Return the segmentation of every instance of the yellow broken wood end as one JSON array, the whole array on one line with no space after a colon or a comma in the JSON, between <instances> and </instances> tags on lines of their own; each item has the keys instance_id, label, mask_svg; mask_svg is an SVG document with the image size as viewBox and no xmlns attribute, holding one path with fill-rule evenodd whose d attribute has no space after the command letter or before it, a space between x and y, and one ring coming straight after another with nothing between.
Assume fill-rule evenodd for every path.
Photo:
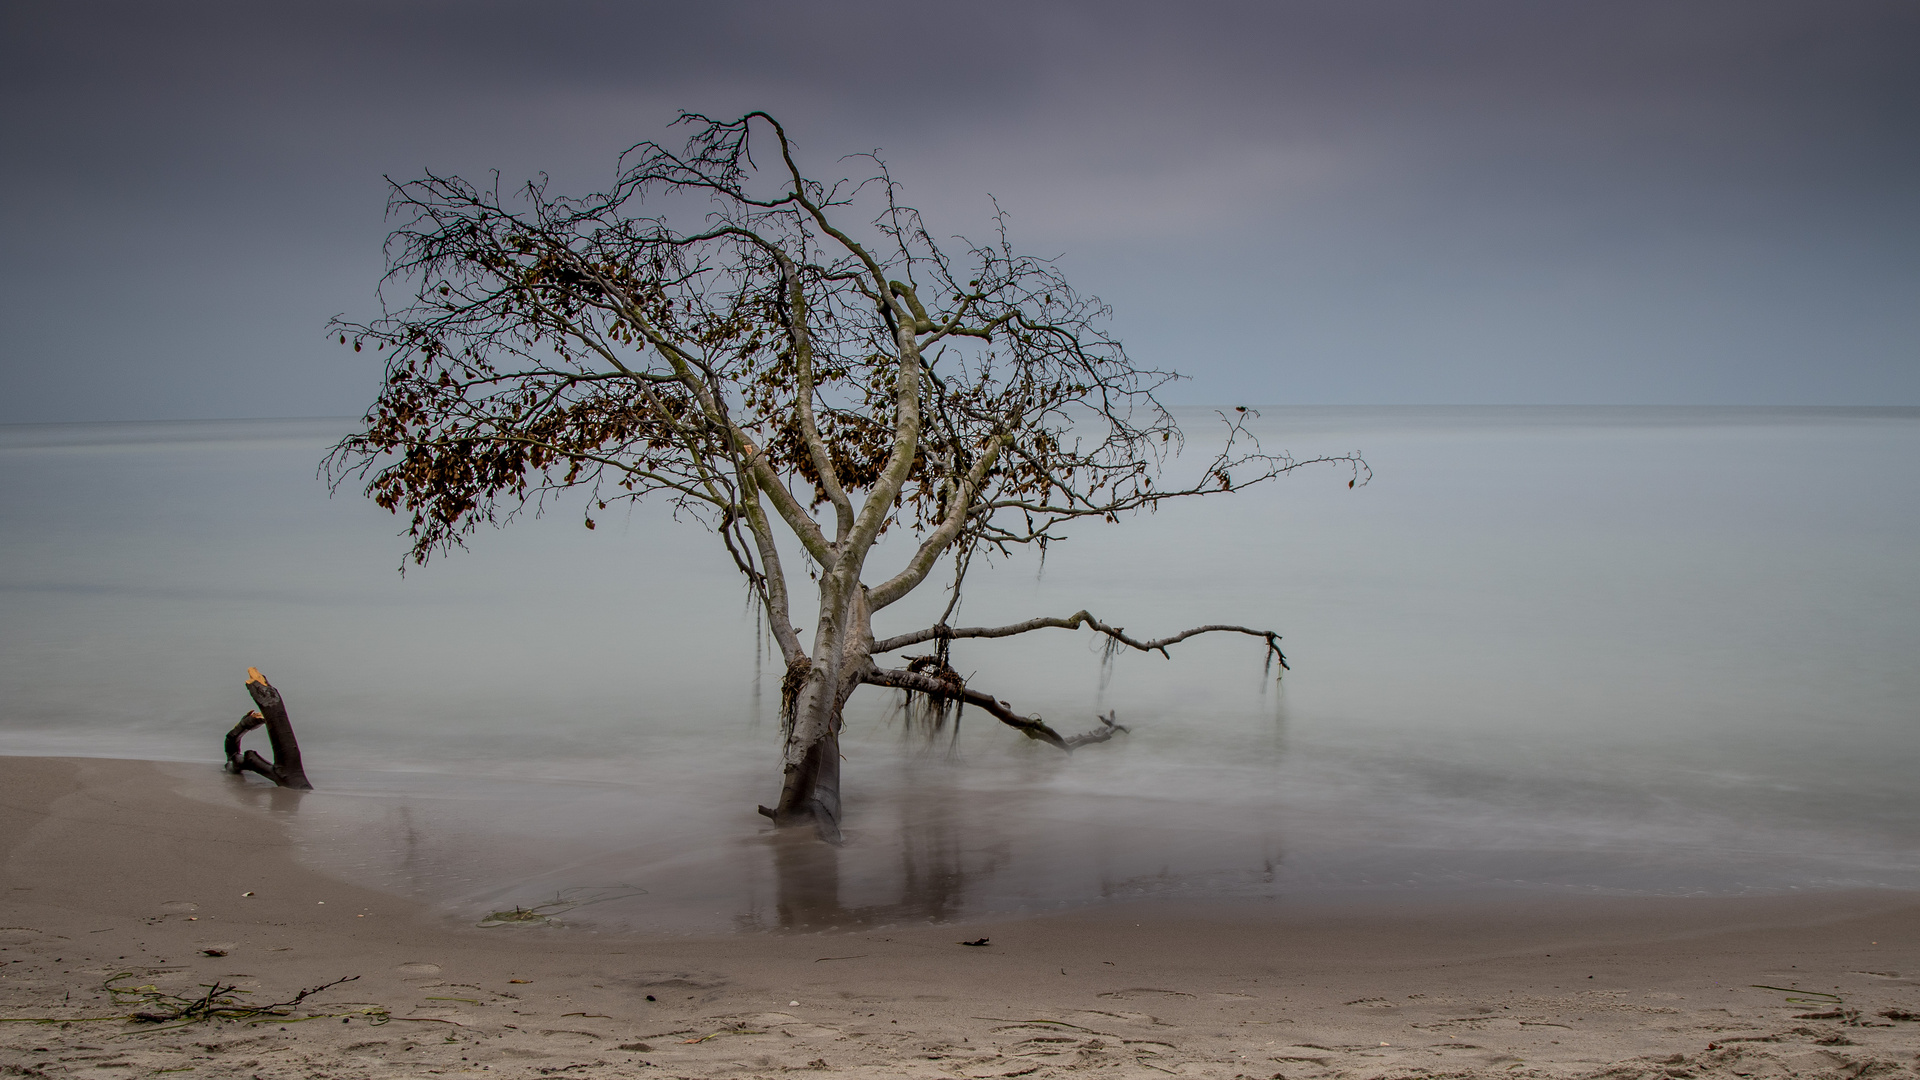
<instances>
[{"instance_id":1,"label":"yellow broken wood end","mask_svg":"<svg viewBox=\"0 0 1920 1080\"><path fill-rule=\"evenodd\" d=\"M256 683L267 684L265 677L254 667L247 668L247 684Z\"/></svg>"}]
</instances>

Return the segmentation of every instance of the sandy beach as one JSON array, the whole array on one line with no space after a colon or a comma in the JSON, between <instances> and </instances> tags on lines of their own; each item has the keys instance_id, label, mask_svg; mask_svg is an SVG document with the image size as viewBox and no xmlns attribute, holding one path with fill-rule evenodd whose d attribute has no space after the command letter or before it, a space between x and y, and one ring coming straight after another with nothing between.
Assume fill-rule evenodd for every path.
<instances>
[{"instance_id":1,"label":"sandy beach","mask_svg":"<svg viewBox=\"0 0 1920 1080\"><path fill-rule=\"evenodd\" d=\"M448 1073L523 1075L1042 1077L1071 1074L1208 1077L1884 1077L1920 1075L1920 897L1896 891L1729 898L1623 898L1541 893L1305 903L1116 905L1040 918L815 934L757 933L705 938L616 935L548 925L478 926L484 911L449 919L413 901L349 885L306 869L270 810L274 799L302 798L202 766L94 759L0 758L0 1075L47 1076L393 1077ZM346 978L275 1015L235 1015ZM194 1000L228 1009L223 1019L181 1013Z\"/></svg>"}]
</instances>

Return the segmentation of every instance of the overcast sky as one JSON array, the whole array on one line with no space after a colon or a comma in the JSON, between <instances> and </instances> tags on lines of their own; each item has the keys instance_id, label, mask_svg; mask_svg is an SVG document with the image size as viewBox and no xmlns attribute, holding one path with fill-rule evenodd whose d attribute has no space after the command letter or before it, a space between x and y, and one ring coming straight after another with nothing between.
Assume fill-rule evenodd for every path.
<instances>
[{"instance_id":1,"label":"overcast sky","mask_svg":"<svg viewBox=\"0 0 1920 1080\"><path fill-rule=\"evenodd\" d=\"M1589 403L1920 404L1920 3L1894 2L1341 0L1237 4L832 2L535 3L7 3L0 29L0 85L4 85L0 421L358 415L378 389L373 360L324 343L328 317L371 313L385 232L383 175L551 172L559 189L603 186L622 148L656 137L681 109L721 114L763 107L783 118L815 172L837 174L841 154L880 150L912 201L950 226L979 230L997 196L1023 249L1060 256L1071 280L1115 305L1115 328L1139 360L1192 375L1171 397L1181 403Z\"/></svg>"}]
</instances>

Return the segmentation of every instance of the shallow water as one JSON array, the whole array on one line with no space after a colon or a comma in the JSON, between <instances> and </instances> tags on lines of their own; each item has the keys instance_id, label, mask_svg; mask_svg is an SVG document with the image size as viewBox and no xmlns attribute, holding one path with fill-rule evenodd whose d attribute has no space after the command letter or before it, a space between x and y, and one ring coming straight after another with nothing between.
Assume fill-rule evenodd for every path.
<instances>
[{"instance_id":1,"label":"shallow water","mask_svg":"<svg viewBox=\"0 0 1920 1080\"><path fill-rule=\"evenodd\" d=\"M1920 885L1920 670L1920 410L1270 409L1260 423L1267 443L1299 453L1365 451L1375 482L1349 491L1343 474L1307 471L1272 487L1083 531L1048 556L977 568L959 623L994 623L1085 608L1141 634L1224 620L1280 629L1295 669L1274 686L1253 640L1195 639L1162 658L1126 655L1107 668L1091 635L1060 632L955 648L954 664L984 688L1071 731L1113 708L1132 733L1066 756L969 714L956 741L907 738L890 695L868 688L854 702L846 748L848 846L835 850L767 831L752 809L778 792L772 670L756 679L754 622L725 555L700 528L649 509L585 531L573 506L475 538L472 550L400 575L395 521L351 493L329 500L313 466L345 423L322 421L0 427L1 751L217 761L219 736L249 705L239 682L257 664L287 693L318 793L231 792L287 814L316 863L474 915L560 899L563 921L671 929L844 926L1032 910L1140 896L1295 896L1507 886L1679 894ZM881 634L930 621L934 596L882 613ZM1203 444L1209 417L1183 418Z\"/></svg>"}]
</instances>

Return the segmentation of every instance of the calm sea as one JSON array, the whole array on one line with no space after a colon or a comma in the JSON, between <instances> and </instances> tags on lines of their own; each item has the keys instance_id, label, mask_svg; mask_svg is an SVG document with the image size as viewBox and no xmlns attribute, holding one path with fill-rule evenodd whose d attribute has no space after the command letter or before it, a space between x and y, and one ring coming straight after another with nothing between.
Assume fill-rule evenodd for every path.
<instances>
[{"instance_id":1,"label":"calm sea","mask_svg":"<svg viewBox=\"0 0 1920 1080\"><path fill-rule=\"evenodd\" d=\"M1349 491L1344 473L1308 470L1263 489L1079 530L1048 553L977 566L959 624L997 623L1085 608L1142 636L1217 621L1281 631L1294 670L1275 685L1251 639L1210 638L1105 665L1092 634L1060 632L955 648L955 665L977 685L1070 731L1113 709L1131 734L1065 756L974 714L932 745L906 731L890 692L863 689L849 712L844 848L771 833L753 808L778 794L775 662L759 660L755 619L725 553L701 527L650 507L583 529L577 503L474 537L471 550L401 574L397 522L351 491L330 499L314 467L345 421L0 426L0 753L143 757L214 765L224 730L248 708L243 671L257 665L286 693L318 792L299 798L236 779L223 796L285 816L316 865L429 899L461 919L539 904L568 923L678 930L847 926L975 916L1140 898L1422 896L1485 888L1712 895L1920 884L1920 409L1302 408L1266 410L1258 428L1270 449L1367 454L1375 481ZM933 590L878 619L883 635L931 621ZM1198 457L1213 417L1183 413Z\"/></svg>"}]
</instances>

